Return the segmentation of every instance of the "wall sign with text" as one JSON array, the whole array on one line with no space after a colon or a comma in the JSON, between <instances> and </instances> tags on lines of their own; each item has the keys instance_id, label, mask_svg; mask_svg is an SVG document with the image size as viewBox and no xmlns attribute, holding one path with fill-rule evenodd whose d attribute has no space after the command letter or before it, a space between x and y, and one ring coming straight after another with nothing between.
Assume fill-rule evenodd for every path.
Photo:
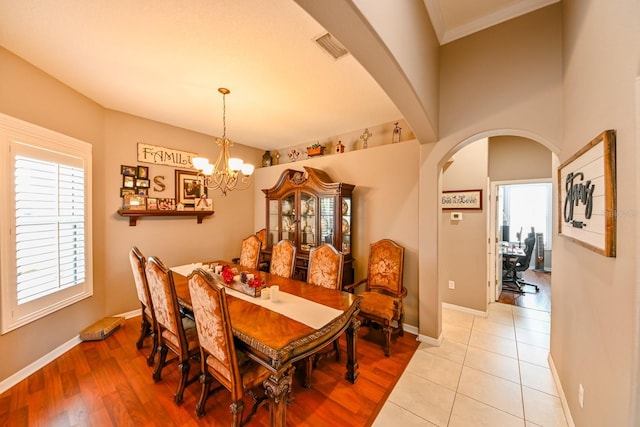
<instances>
[{"instance_id":1,"label":"wall sign with text","mask_svg":"<svg viewBox=\"0 0 640 427\"><path fill-rule=\"evenodd\" d=\"M481 188L476 190L452 191L443 191L441 197L441 207L443 210L452 209L461 209L482 210L482 192Z\"/></svg>"},{"instance_id":2,"label":"wall sign with text","mask_svg":"<svg viewBox=\"0 0 640 427\"><path fill-rule=\"evenodd\" d=\"M559 234L585 247L608 257L616 257L616 157L615 130L606 130L599 135L561 165L558 169L559 218L558 222Z\"/></svg>"},{"instance_id":3,"label":"wall sign with text","mask_svg":"<svg viewBox=\"0 0 640 427\"><path fill-rule=\"evenodd\" d=\"M147 144L139 142L137 147L138 151L138 162L150 163L160 165L164 165L179 168L193 169L192 158L197 157L197 153L188 152L157 146Z\"/></svg>"}]
</instances>

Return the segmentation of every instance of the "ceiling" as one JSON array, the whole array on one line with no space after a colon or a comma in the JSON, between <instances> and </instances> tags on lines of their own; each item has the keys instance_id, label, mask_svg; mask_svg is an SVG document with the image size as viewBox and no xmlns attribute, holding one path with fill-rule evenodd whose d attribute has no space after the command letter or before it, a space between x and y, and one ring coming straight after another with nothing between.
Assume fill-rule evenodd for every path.
<instances>
[{"instance_id":1,"label":"ceiling","mask_svg":"<svg viewBox=\"0 0 640 427\"><path fill-rule=\"evenodd\" d=\"M279 149L396 120L403 116L382 89L350 54L336 60L318 47L314 40L326 31L293 0L165 0L91 0L2 0L0 4L0 45L104 107L210 135L222 136L222 96L217 89L225 86L232 91L227 97L227 136L237 142L262 149ZM552 3L559 0L424 0L440 43L448 42Z\"/></svg>"}]
</instances>

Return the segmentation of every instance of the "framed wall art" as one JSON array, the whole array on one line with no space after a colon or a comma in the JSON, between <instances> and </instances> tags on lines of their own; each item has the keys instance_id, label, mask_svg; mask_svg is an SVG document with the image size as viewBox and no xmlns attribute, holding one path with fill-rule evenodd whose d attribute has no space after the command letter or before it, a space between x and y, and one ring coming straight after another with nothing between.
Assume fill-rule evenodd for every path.
<instances>
[{"instance_id":1,"label":"framed wall art","mask_svg":"<svg viewBox=\"0 0 640 427\"><path fill-rule=\"evenodd\" d=\"M441 208L444 210L482 210L482 189L475 189L473 190L451 191L443 191L441 197Z\"/></svg>"},{"instance_id":2,"label":"framed wall art","mask_svg":"<svg viewBox=\"0 0 640 427\"><path fill-rule=\"evenodd\" d=\"M177 203L181 204L186 207L194 207L197 200L206 195L206 187L202 186L197 172L181 170L175 170L175 187L176 195L175 199Z\"/></svg>"},{"instance_id":3,"label":"framed wall art","mask_svg":"<svg viewBox=\"0 0 640 427\"><path fill-rule=\"evenodd\" d=\"M608 257L616 257L616 136L614 130L606 130L596 137L558 167L558 230L559 234L582 246Z\"/></svg>"}]
</instances>

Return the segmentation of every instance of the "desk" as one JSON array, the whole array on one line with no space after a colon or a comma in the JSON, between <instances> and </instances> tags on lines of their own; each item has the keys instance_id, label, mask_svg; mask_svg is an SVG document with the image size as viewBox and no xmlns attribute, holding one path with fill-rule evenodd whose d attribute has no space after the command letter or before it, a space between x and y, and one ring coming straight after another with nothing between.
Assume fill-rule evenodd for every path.
<instances>
[{"instance_id":1,"label":"desk","mask_svg":"<svg viewBox=\"0 0 640 427\"><path fill-rule=\"evenodd\" d=\"M325 325L316 329L261 306L230 295L227 298L234 336L244 345L243 349L254 360L270 370L272 376L263 383L269 399L271 426L285 426L287 396L292 380L291 376L293 363L312 355L337 338L346 330L347 346L347 358L345 379L354 384L358 377L357 346L357 334L361 323L357 318L361 297L345 292L323 288L292 279L288 279L225 262L220 262L253 274L263 280L268 286L279 285L281 293L288 293L338 310L342 313ZM174 280L179 303L188 310L192 309L187 277L174 271Z\"/></svg>"}]
</instances>

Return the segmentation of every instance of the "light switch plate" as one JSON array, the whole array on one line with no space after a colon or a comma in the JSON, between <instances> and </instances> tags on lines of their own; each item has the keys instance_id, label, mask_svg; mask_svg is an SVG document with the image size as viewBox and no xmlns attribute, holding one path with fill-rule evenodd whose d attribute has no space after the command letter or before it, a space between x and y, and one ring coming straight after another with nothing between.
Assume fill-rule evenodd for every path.
<instances>
[{"instance_id":1,"label":"light switch plate","mask_svg":"<svg viewBox=\"0 0 640 427\"><path fill-rule=\"evenodd\" d=\"M451 215L451 220L462 220L462 213L460 212L452 212Z\"/></svg>"}]
</instances>

